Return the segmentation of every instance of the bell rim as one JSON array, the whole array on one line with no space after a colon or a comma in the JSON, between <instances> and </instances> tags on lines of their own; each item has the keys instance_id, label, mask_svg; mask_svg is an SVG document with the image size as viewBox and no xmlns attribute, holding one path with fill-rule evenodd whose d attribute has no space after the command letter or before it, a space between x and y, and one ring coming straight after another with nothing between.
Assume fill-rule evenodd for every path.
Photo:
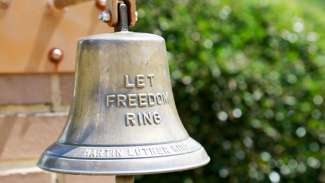
<instances>
[{"instance_id":1,"label":"bell rim","mask_svg":"<svg viewBox=\"0 0 325 183\"><path fill-rule=\"evenodd\" d=\"M161 173L177 172L182 171L193 169L206 165L210 162L210 158L203 147L199 144L200 148L195 151L188 153L169 156L153 157L135 159L118 159L92 160L73 158L60 157L51 155L46 152L43 154L37 165L41 169L58 173L72 174L89 175L143 175ZM56 164L50 164L55 160Z\"/></svg>"}]
</instances>

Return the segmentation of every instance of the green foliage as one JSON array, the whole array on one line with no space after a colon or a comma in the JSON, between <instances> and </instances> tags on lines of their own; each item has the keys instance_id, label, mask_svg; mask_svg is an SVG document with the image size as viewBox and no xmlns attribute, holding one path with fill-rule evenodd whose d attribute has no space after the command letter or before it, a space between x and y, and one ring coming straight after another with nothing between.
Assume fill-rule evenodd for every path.
<instances>
[{"instance_id":1,"label":"green foliage","mask_svg":"<svg viewBox=\"0 0 325 183\"><path fill-rule=\"evenodd\" d=\"M178 173L138 177L138 182L175 183L256 182L277 182L277 177L283 182L325 182L324 171L325 151L324 147L325 139L325 106L324 49L325 39L322 33L324 26L312 11L303 11L305 4L299 4L294 1L222 0L179 0L175 1L155 0L143 0L138 2L139 12L139 21L135 31L150 32L162 35L166 40L170 63L175 98L181 118L190 134L206 148L211 158L211 163L207 166L196 170Z\"/></svg>"}]
</instances>

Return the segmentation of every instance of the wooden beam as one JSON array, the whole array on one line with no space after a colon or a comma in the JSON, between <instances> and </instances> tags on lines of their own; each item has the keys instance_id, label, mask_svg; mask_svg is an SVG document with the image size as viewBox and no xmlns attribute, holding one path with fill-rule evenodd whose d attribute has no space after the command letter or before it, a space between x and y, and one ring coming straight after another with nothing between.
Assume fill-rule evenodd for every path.
<instances>
[{"instance_id":1,"label":"wooden beam","mask_svg":"<svg viewBox=\"0 0 325 183\"><path fill-rule=\"evenodd\" d=\"M134 183L134 176L116 176L116 183Z\"/></svg>"}]
</instances>

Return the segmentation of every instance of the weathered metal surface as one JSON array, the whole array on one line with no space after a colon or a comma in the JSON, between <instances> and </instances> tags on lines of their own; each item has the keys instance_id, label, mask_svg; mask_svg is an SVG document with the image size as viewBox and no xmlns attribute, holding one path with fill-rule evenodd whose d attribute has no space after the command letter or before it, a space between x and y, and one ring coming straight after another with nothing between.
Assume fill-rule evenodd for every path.
<instances>
[{"instance_id":1,"label":"weathered metal surface","mask_svg":"<svg viewBox=\"0 0 325 183\"><path fill-rule=\"evenodd\" d=\"M186 170L205 165L209 162L209 158L202 146L190 137L184 128L180 120L175 105L170 80L164 39L159 36L150 34L125 32L96 35L81 39L79 43L74 98L66 128L57 143L47 149L40 160L38 165L43 169L57 172L81 174L104 174L127 175L148 174Z\"/></svg>"},{"instance_id":2,"label":"weathered metal surface","mask_svg":"<svg viewBox=\"0 0 325 183\"><path fill-rule=\"evenodd\" d=\"M97 33L111 32L112 30L108 26L97 19L100 10L96 6L94 1L83 3L66 8L62 10L54 10L48 6L48 0L6 0L7 5L6 8L0 8L0 73L41 73L64 72L73 72L76 49L76 43L80 37L90 35ZM64 59L58 64L49 61L48 53L53 48L60 48L64 53Z\"/></svg>"}]
</instances>

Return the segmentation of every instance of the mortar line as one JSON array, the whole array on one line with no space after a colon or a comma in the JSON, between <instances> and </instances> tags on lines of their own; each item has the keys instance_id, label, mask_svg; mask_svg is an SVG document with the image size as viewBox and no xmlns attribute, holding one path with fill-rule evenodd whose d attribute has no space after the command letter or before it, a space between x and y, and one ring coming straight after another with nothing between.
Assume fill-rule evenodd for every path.
<instances>
[{"instance_id":1,"label":"mortar line","mask_svg":"<svg viewBox=\"0 0 325 183\"><path fill-rule=\"evenodd\" d=\"M51 77L51 96L52 110L53 112L58 111L60 111L61 104L62 102L60 86L60 78L59 74L53 74Z\"/></svg>"}]
</instances>

